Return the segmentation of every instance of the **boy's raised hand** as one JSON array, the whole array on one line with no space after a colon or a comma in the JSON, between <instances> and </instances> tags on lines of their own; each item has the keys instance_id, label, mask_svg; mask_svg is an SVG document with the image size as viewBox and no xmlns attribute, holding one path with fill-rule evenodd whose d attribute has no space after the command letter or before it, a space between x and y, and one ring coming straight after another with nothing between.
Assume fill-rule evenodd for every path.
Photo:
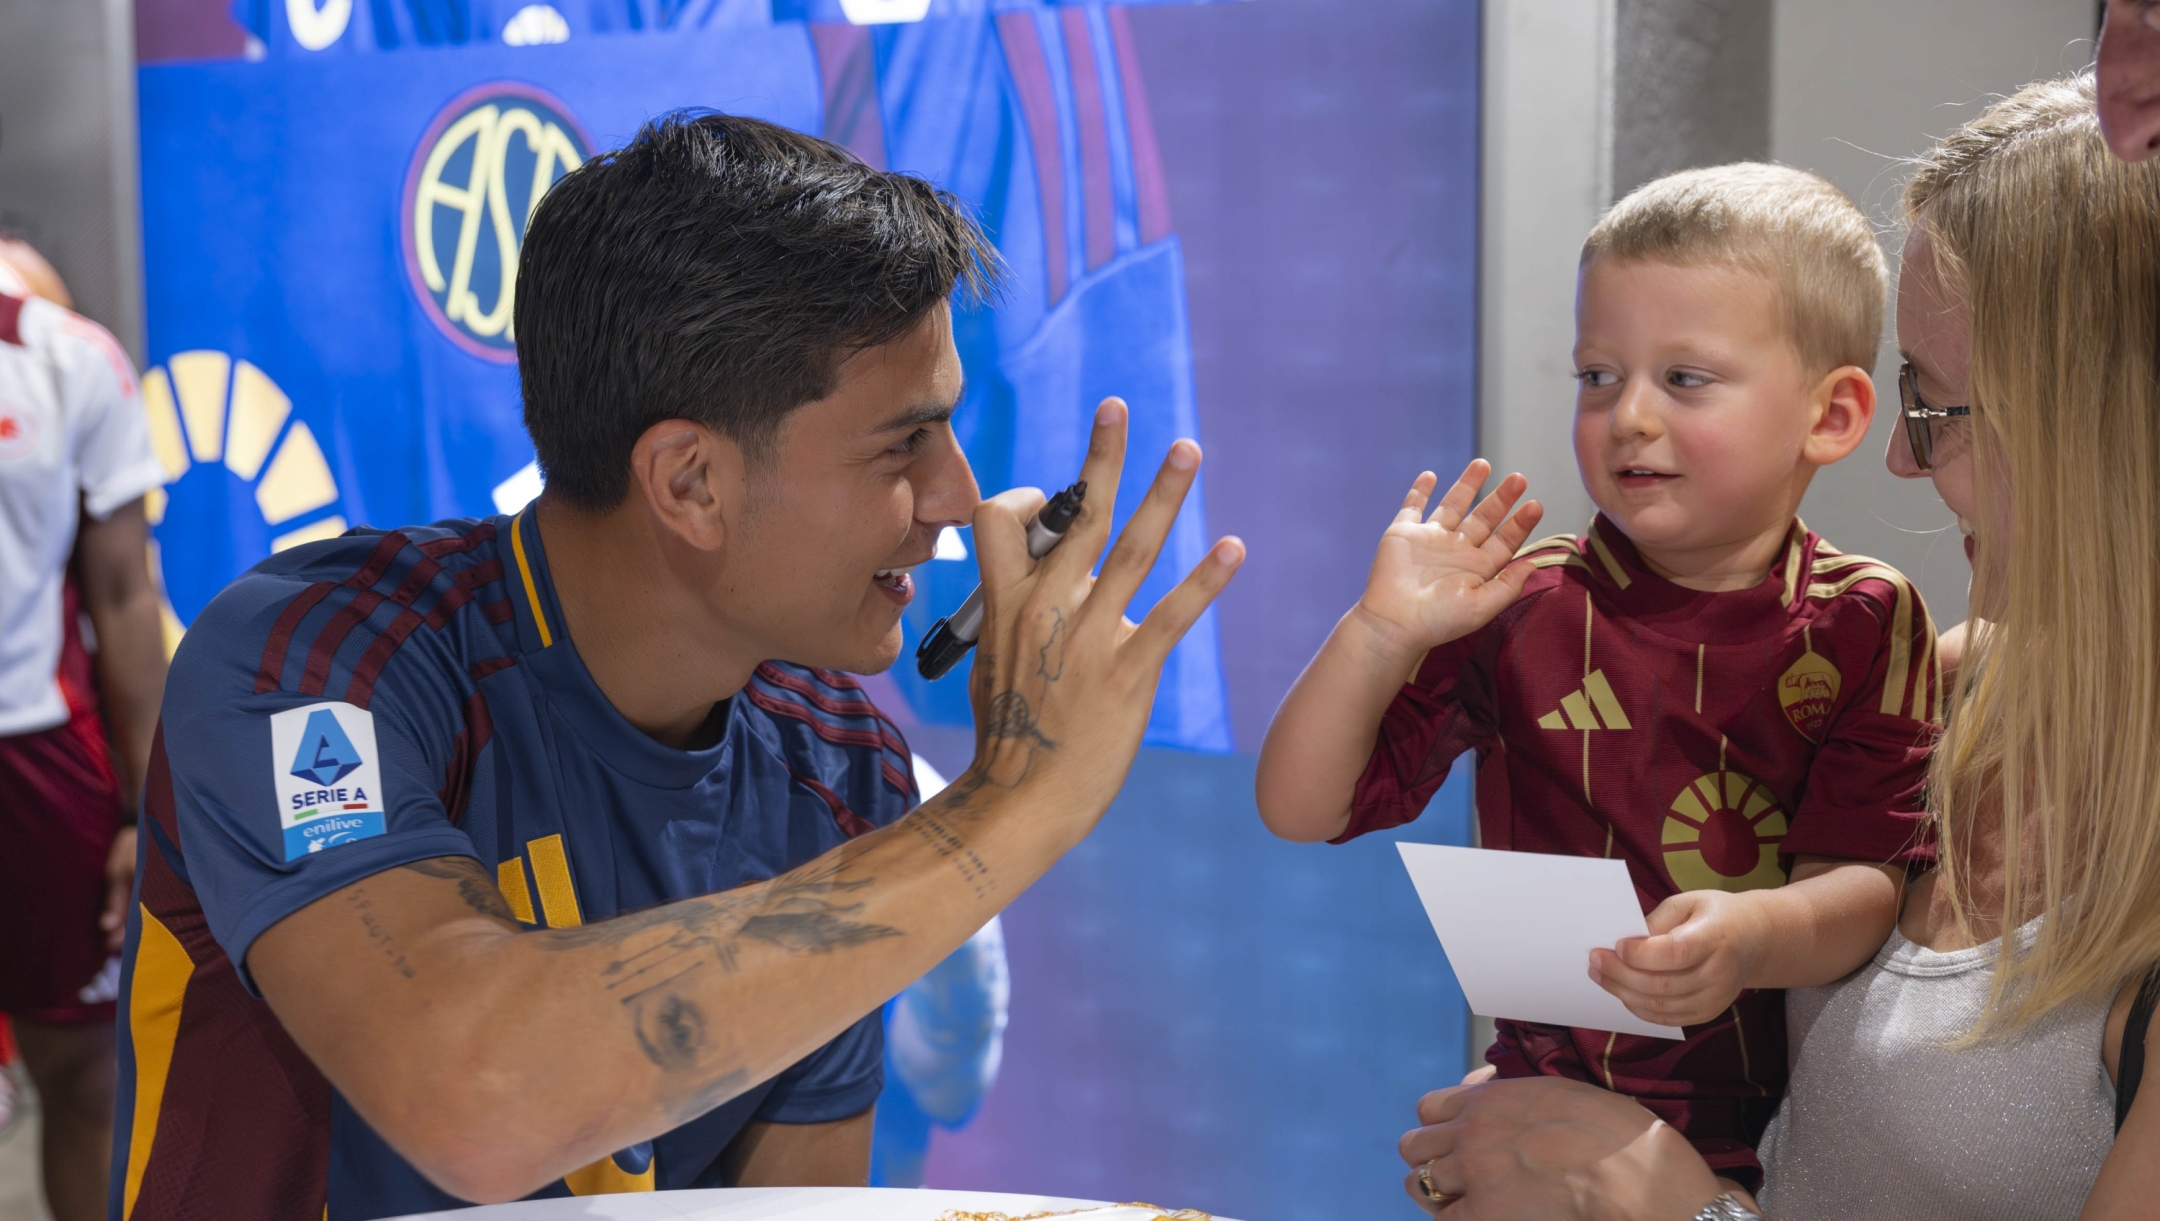
<instances>
[{"instance_id":1,"label":"boy's raised hand","mask_svg":"<svg viewBox=\"0 0 2160 1221\"><path fill-rule=\"evenodd\" d=\"M1380 543L1359 608L1375 625L1397 636L1401 645L1422 650L1451 641L1482 627L1519 596L1534 569L1530 563L1512 559L1542 517L1542 506L1533 499L1509 516L1528 484L1521 474L1511 474L1473 510L1477 491L1492 471L1489 462L1474 459L1427 518L1425 510L1438 478L1429 470L1418 477Z\"/></svg>"}]
</instances>

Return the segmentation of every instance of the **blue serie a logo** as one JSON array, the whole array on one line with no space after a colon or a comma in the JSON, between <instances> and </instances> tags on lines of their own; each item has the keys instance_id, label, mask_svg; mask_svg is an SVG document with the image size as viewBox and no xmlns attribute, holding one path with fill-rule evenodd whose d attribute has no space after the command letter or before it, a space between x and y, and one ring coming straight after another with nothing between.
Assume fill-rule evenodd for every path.
<instances>
[{"instance_id":1,"label":"blue serie a logo","mask_svg":"<svg viewBox=\"0 0 2160 1221\"><path fill-rule=\"evenodd\" d=\"M513 316L518 255L532 210L547 189L590 156L590 142L566 105L537 88L517 82L494 82L465 91L441 110L420 139L408 169L401 214L407 270L413 288L436 327L457 346L475 356L502 364L515 360Z\"/></svg>"},{"instance_id":2,"label":"blue serie a logo","mask_svg":"<svg viewBox=\"0 0 2160 1221\"><path fill-rule=\"evenodd\" d=\"M273 757L280 762L273 775L279 803L279 820L287 861L384 834L386 830L372 713L349 704L327 702L277 713L271 717Z\"/></svg>"}]
</instances>

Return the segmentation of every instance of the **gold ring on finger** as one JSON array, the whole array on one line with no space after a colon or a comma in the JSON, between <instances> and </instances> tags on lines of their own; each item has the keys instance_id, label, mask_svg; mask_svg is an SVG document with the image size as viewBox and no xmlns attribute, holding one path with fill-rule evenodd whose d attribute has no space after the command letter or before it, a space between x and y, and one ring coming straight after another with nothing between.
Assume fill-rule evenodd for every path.
<instances>
[{"instance_id":1,"label":"gold ring on finger","mask_svg":"<svg viewBox=\"0 0 2160 1221\"><path fill-rule=\"evenodd\" d=\"M1441 1192L1433 1184L1430 1175L1433 1159L1419 1166L1417 1177L1420 1185L1428 1201L1444 1208L1460 1199L1461 1195Z\"/></svg>"}]
</instances>

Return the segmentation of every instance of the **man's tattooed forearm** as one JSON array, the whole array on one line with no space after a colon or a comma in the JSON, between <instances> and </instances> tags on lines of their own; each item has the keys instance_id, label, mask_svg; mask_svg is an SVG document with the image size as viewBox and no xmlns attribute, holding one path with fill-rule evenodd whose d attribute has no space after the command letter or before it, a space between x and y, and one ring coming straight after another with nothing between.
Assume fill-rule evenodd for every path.
<instances>
[{"instance_id":1,"label":"man's tattooed forearm","mask_svg":"<svg viewBox=\"0 0 2160 1221\"><path fill-rule=\"evenodd\" d=\"M495 883L478 863L466 858L444 857L411 862L400 868L437 880L453 880L457 883L460 898L477 913L514 924L518 921Z\"/></svg>"},{"instance_id":2,"label":"man's tattooed forearm","mask_svg":"<svg viewBox=\"0 0 2160 1221\"><path fill-rule=\"evenodd\" d=\"M344 901L357 917L370 944L387 959L392 968L406 979L414 979L416 973L388 927L377 915L372 899L364 886L354 885L342 893Z\"/></svg>"},{"instance_id":3,"label":"man's tattooed forearm","mask_svg":"<svg viewBox=\"0 0 2160 1221\"><path fill-rule=\"evenodd\" d=\"M635 1032L644 1054L657 1066L671 1071L697 1067L707 1049L707 1030L703 1012L696 1003L672 991L653 1000L637 999L632 1005Z\"/></svg>"},{"instance_id":4,"label":"man's tattooed forearm","mask_svg":"<svg viewBox=\"0 0 2160 1221\"><path fill-rule=\"evenodd\" d=\"M964 836L929 808L918 808L907 820L908 827L939 856L950 861L977 898L986 898L997 889L996 882L987 866L967 844Z\"/></svg>"}]
</instances>

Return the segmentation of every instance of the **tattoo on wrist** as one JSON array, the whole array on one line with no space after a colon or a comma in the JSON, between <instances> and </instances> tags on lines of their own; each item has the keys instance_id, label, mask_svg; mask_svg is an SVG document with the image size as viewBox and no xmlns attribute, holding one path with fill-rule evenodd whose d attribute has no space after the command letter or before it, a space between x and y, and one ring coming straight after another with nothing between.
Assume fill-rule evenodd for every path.
<instances>
[{"instance_id":1,"label":"tattoo on wrist","mask_svg":"<svg viewBox=\"0 0 2160 1221\"><path fill-rule=\"evenodd\" d=\"M986 898L997 889L997 884L987 865L968 845L964 836L940 817L934 807L919 807L905 821L905 825L941 858L949 861L977 899Z\"/></svg>"}]
</instances>

